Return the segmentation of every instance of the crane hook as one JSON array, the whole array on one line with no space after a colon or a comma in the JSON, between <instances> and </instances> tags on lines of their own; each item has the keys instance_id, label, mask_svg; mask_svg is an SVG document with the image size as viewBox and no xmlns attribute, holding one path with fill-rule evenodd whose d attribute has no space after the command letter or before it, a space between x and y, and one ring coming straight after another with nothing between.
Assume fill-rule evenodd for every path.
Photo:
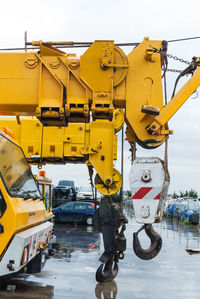
<instances>
[{"instance_id":1,"label":"crane hook","mask_svg":"<svg viewBox=\"0 0 200 299\"><path fill-rule=\"evenodd\" d=\"M99 267L96 272L96 278L97 282L103 283L111 281L117 276L118 272L118 265L116 259L115 262L112 258L108 260L104 267L104 263L102 263ZM113 265L114 262L114 266Z\"/></svg>"},{"instance_id":2,"label":"crane hook","mask_svg":"<svg viewBox=\"0 0 200 299\"><path fill-rule=\"evenodd\" d=\"M150 224L144 224L137 232L133 233L133 249L136 255L140 258L145 260L149 260L153 258L160 252L162 245L162 239L160 235L156 232L153 229L152 225ZM145 228L145 231L147 235L150 239L151 243L149 248L148 249L144 249L142 248L138 237L138 233Z\"/></svg>"}]
</instances>

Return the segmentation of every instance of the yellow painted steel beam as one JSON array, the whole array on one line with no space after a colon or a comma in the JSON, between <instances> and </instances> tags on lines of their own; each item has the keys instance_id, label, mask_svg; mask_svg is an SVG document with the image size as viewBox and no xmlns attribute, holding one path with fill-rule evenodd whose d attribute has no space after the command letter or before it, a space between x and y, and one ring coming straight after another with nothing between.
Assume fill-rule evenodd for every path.
<instances>
[{"instance_id":1,"label":"yellow painted steel beam","mask_svg":"<svg viewBox=\"0 0 200 299\"><path fill-rule=\"evenodd\" d=\"M89 162L96 170L103 182L107 183L112 182L113 170L113 160L117 160L117 136L115 133L117 128L117 132L123 121L122 113L116 111L117 116L116 117L116 126L114 121L104 120L99 120L93 121L89 124L79 123L70 124L66 127L54 126L47 127L42 125L39 120L34 117L24 117L20 118L20 125L14 117L0 117L0 126L4 126L7 127L14 132L16 140L23 149L26 157L29 162L35 164L44 164L48 163L57 164L63 164L68 162L75 163L80 163Z\"/></svg>"},{"instance_id":2,"label":"yellow painted steel beam","mask_svg":"<svg viewBox=\"0 0 200 299\"><path fill-rule=\"evenodd\" d=\"M160 134L161 132L161 128L165 126L165 125L170 119L180 108L185 102L195 91L199 86L200 84L200 66L197 66L197 69L195 73L187 82L175 95L169 102L161 111L159 115L155 117L153 122L149 125L148 130L152 132L152 134Z\"/></svg>"},{"instance_id":3,"label":"yellow painted steel beam","mask_svg":"<svg viewBox=\"0 0 200 299\"><path fill-rule=\"evenodd\" d=\"M161 76L161 59L160 54L152 52L152 47L160 48L162 45L161 41L151 41L146 37L143 42L139 44L127 57L119 47L115 46L113 41L97 41L92 44L79 59L73 54L67 54L49 45L44 45L40 42L40 53L33 52L17 53L0 53L0 60L1 66L0 75L0 115L36 115L39 120L45 125L56 126L65 126L69 123L73 122L78 123L90 123L91 120L102 119L112 121L115 108L126 108L126 121L130 126L142 144L151 141L158 145L164 141L164 136L150 136L145 129L153 120L155 116L143 113L141 110L144 105L150 105L158 108L162 111L163 106Z\"/></svg>"},{"instance_id":4,"label":"yellow painted steel beam","mask_svg":"<svg viewBox=\"0 0 200 299\"><path fill-rule=\"evenodd\" d=\"M144 146L146 145L152 147L160 145L164 140L164 136L152 136L148 134L146 127L152 122L155 117L155 115L142 112L142 107L145 105L149 105L157 108L162 111L163 105L162 85L161 76L161 58L160 54L152 52L152 47L161 48L163 43L160 41L153 41L145 38L143 42L134 49L128 56L129 68L128 73L126 79L126 121L131 130L133 131L141 145ZM127 136L128 140L130 138Z\"/></svg>"}]
</instances>

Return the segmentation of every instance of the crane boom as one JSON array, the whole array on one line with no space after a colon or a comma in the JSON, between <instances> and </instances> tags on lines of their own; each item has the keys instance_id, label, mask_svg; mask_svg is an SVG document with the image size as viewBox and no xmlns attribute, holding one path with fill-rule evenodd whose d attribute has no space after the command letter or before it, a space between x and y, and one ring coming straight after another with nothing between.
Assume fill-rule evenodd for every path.
<instances>
[{"instance_id":1,"label":"crane boom","mask_svg":"<svg viewBox=\"0 0 200 299\"><path fill-rule=\"evenodd\" d=\"M135 139L142 146L146 148L155 148L162 144L173 131L166 129L167 122L199 85L199 70L198 59L195 63L197 71L188 82L166 106L163 103L161 71L164 59L163 51L158 52L154 49L164 49L165 43L161 41L153 41L146 38L138 45L127 55L112 41L96 41L85 51L81 57L77 58L75 54L67 54L50 44L41 41L31 43L40 47L40 52L8 53L0 53L0 60L1 67L0 74L0 115L35 115L44 127L42 131L54 130L54 134L49 136L59 136L59 142L49 137L45 140L38 140L39 149L29 143L28 160L33 156L40 156L41 163L46 159L65 162L71 157L74 162L86 162L96 169L105 194L118 191L119 186L113 185L114 180L113 159L116 159L116 145L117 139L116 134L116 109L125 109L125 121L127 125L126 139L131 143ZM119 127L123 126L123 118ZM120 175L116 180L120 181Z\"/></svg>"}]
</instances>

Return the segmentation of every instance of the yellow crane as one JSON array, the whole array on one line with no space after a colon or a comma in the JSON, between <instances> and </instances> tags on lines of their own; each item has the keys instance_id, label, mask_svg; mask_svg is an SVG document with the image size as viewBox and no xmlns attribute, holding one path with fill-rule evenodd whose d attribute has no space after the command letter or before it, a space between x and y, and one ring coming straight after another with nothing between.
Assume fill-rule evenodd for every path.
<instances>
[{"instance_id":1,"label":"yellow crane","mask_svg":"<svg viewBox=\"0 0 200 299\"><path fill-rule=\"evenodd\" d=\"M121 187L122 182L120 173L113 166L113 160L117 159L117 133L126 122L126 138L130 144L135 157L134 149L136 142L144 148L153 149L167 141L168 136L174 132L169 129L167 124L169 120L200 84L199 67L199 58L194 58L185 70L179 76L193 74L188 81L172 98L168 103L164 103L162 85L162 70L166 71L167 47L167 41L155 41L145 38L127 55L112 40L102 41L96 41L88 46L87 50L79 58L74 54L68 54L60 50L59 46L75 45L70 42L49 42L35 41L31 43L26 43L25 52L6 52L0 54L0 114L6 116L16 116L16 119L2 118L1 125L14 131L16 139L23 149L28 162L38 164L53 163L57 164L70 162L87 164L91 175L94 168L97 173L94 182L98 191L107 196L116 193ZM144 250L139 243L138 234L140 230L134 234L134 251L140 258L149 259L158 254L162 244L161 238L152 228L152 223L161 221L166 196L169 184L169 176L167 166L167 150L165 162L156 157L150 158L135 158L130 175L130 182L136 217L136 221L142 224L151 241L150 250ZM94 219L94 225L103 233L105 251L101 257L102 265L97 269L96 277L99 282L112 280L117 274L118 268L118 259L123 258L126 245L124 234L126 219L121 210L108 199L104 198L96 212ZM31 45L39 51L27 51L27 45ZM23 116L32 116L32 119Z\"/></svg>"}]
</instances>

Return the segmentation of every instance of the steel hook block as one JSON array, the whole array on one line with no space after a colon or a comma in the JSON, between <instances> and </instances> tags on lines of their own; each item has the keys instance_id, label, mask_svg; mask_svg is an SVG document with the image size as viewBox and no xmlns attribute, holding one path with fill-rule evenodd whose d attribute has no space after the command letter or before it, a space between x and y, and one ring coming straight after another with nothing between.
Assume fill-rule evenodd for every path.
<instances>
[{"instance_id":1,"label":"steel hook block","mask_svg":"<svg viewBox=\"0 0 200 299\"><path fill-rule=\"evenodd\" d=\"M144 260L149 260L154 258L160 252L162 245L162 239L160 235L156 232L153 229L153 228L151 224L146 224L142 226L142 228L137 232L133 233L133 249L136 255L140 258ZM151 243L149 248L147 249L143 249L141 246L138 236L138 233L144 228L147 235L150 239Z\"/></svg>"},{"instance_id":2,"label":"steel hook block","mask_svg":"<svg viewBox=\"0 0 200 299\"><path fill-rule=\"evenodd\" d=\"M118 266L117 261L113 261L111 258L104 266L103 262L99 267L96 272L96 281L102 283L108 282L111 281L117 276L118 272ZM114 262L114 267L113 265Z\"/></svg>"}]
</instances>

